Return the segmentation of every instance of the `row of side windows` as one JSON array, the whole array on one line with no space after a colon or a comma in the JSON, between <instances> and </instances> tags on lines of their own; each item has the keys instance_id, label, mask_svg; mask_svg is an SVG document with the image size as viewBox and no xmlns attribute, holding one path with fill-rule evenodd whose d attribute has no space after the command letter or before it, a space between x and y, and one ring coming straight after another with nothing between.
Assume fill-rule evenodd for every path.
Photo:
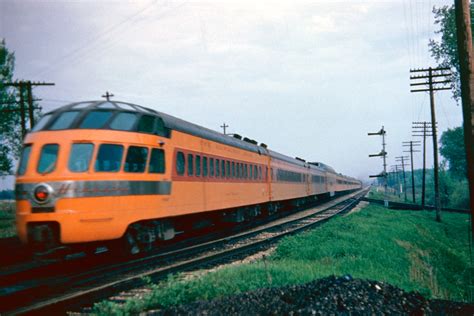
<instances>
[{"instance_id":1,"label":"row of side windows","mask_svg":"<svg viewBox=\"0 0 474 316\"><path fill-rule=\"evenodd\" d=\"M127 153L123 168L123 172L136 173L143 173L148 165L148 173L165 173L165 159L164 150L157 148L151 148L136 146L128 146ZM124 146L113 144L100 144L94 164L94 170L98 172L117 172L121 170ZM94 144L90 143L73 143L71 149L68 161L68 169L72 172L88 172L94 149ZM57 162L60 146L57 144L47 144L42 147L37 167L37 173L46 174L54 171ZM23 175L26 171L31 150L32 144L24 146L18 169L18 175Z\"/></svg>"},{"instance_id":2,"label":"row of side windows","mask_svg":"<svg viewBox=\"0 0 474 316\"><path fill-rule=\"evenodd\" d=\"M325 177L316 175L312 175L311 179L312 181L312 183L324 183L325 181Z\"/></svg>"},{"instance_id":3,"label":"row of side windows","mask_svg":"<svg viewBox=\"0 0 474 316\"><path fill-rule=\"evenodd\" d=\"M278 181L297 182L303 182L304 180L304 174L296 172L280 169L278 169L277 172L277 179Z\"/></svg>"},{"instance_id":4,"label":"row of side windows","mask_svg":"<svg viewBox=\"0 0 474 316\"><path fill-rule=\"evenodd\" d=\"M229 178L253 180L262 180L263 178L262 167L256 165L218 158L211 157L189 153L185 154L184 152L178 151L176 157L176 171L179 176L211 177L222 178Z\"/></svg>"}]
</instances>

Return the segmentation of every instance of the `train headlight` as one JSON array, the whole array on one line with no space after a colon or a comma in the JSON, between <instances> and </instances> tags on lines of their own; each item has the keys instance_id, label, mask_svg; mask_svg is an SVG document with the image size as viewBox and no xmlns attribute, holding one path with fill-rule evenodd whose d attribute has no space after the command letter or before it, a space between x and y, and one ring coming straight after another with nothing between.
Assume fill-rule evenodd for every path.
<instances>
[{"instance_id":1,"label":"train headlight","mask_svg":"<svg viewBox=\"0 0 474 316\"><path fill-rule=\"evenodd\" d=\"M33 191L33 196L35 201L40 204L43 204L49 201L52 195L52 189L49 185L42 183L36 186Z\"/></svg>"}]
</instances>

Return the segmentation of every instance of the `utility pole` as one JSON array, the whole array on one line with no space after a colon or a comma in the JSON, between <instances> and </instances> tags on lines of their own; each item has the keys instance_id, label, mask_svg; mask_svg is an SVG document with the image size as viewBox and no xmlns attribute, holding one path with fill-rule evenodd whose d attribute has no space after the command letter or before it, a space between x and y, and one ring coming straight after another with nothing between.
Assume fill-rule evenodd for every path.
<instances>
[{"instance_id":1,"label":"utility pole","mask_svg":"<svg viewBox=\"0 0 474 316\"><path fill-rule=\"evenodd\" d=\"M12 86L18 88L19 92L20 101L19 103L20 107L19 111L20 111L21 118L22 138L26 135L27 128L26 127L26 115L24 95L25 88L27 93L28 109L28 114L30 125L30 129L32 129L34 125L34 109L32 93L32 86L51 86L55 85L54 83L38 82L34 82L27 80L29 81L25 81L9 82L4 84L4 86Z\"/></svg>"},{"instance_id":2,"label":"utility pole","mask_svg":"<svg viewBox=\"0 0 474 316\"><path fill-rule=\"evenodd\" d=\"M397 165L391 165L391 170L393 175L394 185L394 195L398 195L399 198L400 196L400 191L401 193L400 186L401 185L400 183L398 167Z\"/></svg>"},{"instance_id":3,"label":"utility pole","mask_svg":"<svg viewBox=\"0 0 474 316\"><path fill-rule=\"evenodd\" d=\"M469 184L471 217L471 231L473 241L474 239L474 223L473 219L474 215L474 128L473 130L474 121L474 57L472 37L470 9L470 0L455 0L455 10L457 34L457 44L460 68L461 90L461 94L463 114L463 122L464 138L467 161L467 167Z\"/></svg>"},{"instance_id":4,"label":"utility pole","mask_svg":"<svg viewBox=\"0 0 474 316\"><path fill-rule=\"evenodd\" d=\"M404 200L407 201L407 190L405 169L406 163L405 165L405 160L409 158L406 156L398 156L397 158L396 156L396 161L401 163L400 168L401 166L403 177L403 184Z\"/></svg>"},{"instance_id":5,"label":"utility pole","mask_svg":"<svg viewBox=\"0 0 474 316\"><path fill-rule=\"evenodd\" d=\"M441 90L448 90L452 89L446 84L451 83L451 78L450 68L445 68L441 67L435 68L430 67L426 69L411 69L409 73L423 73L420 75L410 76L410 80L415 80L409 86L424 86L423 89L414 89L409 91L414 92L430 92L430 99L431 119L433 143L434 169L435 195L436 221L441 222L441 204L439 190L439 181L438 158L438 149L436 127L435 129L436 120L434 98L434 92ZM442 78L440 79L432 79L434 78ZM422 79L422 81L418 80Z\"/></svg>"},{"instance_id":6,"label":"utility pole","mask_svg":"<svg viewBox=\"0 0 474 316\"><path fill-rule=\"evenodd\" d=\"M433 135L430 133L431 127L431 122L427 122L423 121L425 122L412 122L412 126L413 132L412 136L415 137L423 137L423 162L422 185L422 192L421 203L423 210L425 207L425 197L426 175L426 138Z\"/></svg>"},{"instance_id":7,"label":"utility pole","mask_svg":"<svg viewBox=\"0 0 474 316\"><path fill-rule=\"evenodd\" d=\"M225 124L227 123L224 122L223 125L219 126L222 128L223 128L223 134L226 135L226 128L230 126Z\"/></svg>"},{"instance_id":8,"label":"utility pole","mask_svg":"<svg viewBox=\"0 0 474 316\"><path fill-rule=\"evenodd\" d=\"M384 126L382 126L381 130L377 132L373 133L368 133L368 136L382 136L382 150L380 153L376 154L370 154L369 157L382 157L383 159L383 172L376 175L369 175L369 178L377 178L382 177L384 180L384 206L388 208L387 186L387 175L386 166L387 168L386 159L387 153L385 149L386 143L385 144L385 139L386 131L384 130Z\"/></svg>"},{"instance_id":9,"label":"utility pole","mask_svg":"<svg viewBox=\"0 0 474 316\"><path fill-rule=\"evenodd\" d=\"M110 101L110 98L114 96L114 95L110 93L107 91L106 92L104 95L101 96L104 98L106 98L107 101Z\"/></svg>"},{"instance_id":10,"label":"utility pole","mask_svg":"<svg viewBox=\"0 0 474 316\"><path fill-rule=\"evenodd\" d=\"M413 149L414 146L419 146L420 141L410 141L408 142L403 142L403 146L405 147L409 147L410 148L409 151L403 151L406 152L410 152L411 170L412 191L412 193L413 203L416 204L415 189L414 167L413 154L415 152L420 152L418 151Z\"/></svg>"}]
</instances>

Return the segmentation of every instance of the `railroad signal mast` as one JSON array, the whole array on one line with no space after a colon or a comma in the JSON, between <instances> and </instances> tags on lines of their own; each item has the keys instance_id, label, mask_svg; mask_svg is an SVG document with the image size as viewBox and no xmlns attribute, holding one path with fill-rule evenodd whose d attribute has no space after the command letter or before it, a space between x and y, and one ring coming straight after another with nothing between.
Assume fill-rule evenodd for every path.
<instances>
[{"instance_id":1,"label":"railroad signal mast","mask_svg":"<svg viewBox=\"0 0 474 316\"><path fill-rule=\"evenodd\" d=\"M417 88L410 90L410 92L430 92L430 99L431 119L433 143L434 169L435 195L436 221L441 222L441 204L439 190L439 181L438 158L438 149L436 127L436 120L434 98L434 92L442 90L451 90L451 86L447 86L451 81L451 75L450 68L442 67L434 68L430 67L425 69L411 69L409 73L416 74L410 76L411 83L410 86L415 87L421 86L421 89Z\"/></svg>"},{"instance_id":2,"label":"railroad signal mast","mask_svg":"<svg viewBox=\"0 0 474 316\"><path fill-rule=\"evenodd\" d=\"M414 168L413 153L416 152L421 152L417 150L414 150L414 147L419 146L420 146L420 141L409 141L407 142L403 142L403 147L409 147L409 150L403 152L408 152L410 153L411 171L412 191L412 195L413 203L416 203L415 186L414 172Z\"/></svg>"},{"instance_id":3,"label":"railroad signal mast","mask_svg":"<svg viewBox=\"0 0 474 316\"><path fill-rule=\"evenodd\" d=\"M432 136L431 130L432 130L431 122L427 122L423 121L425 122L412 122L413 126L412 125L413 132L412 136L415 137L423 137L423 162L422 185L422 190L421 203L423 210L425 207L425 198L426 176L426 138ZM436 125L435 128L437 128Z\"/></svg>"},{"instance_id":4,"label":"railroad signal mast","mask_svg":"<svg viewBox=\"0 0 474 316\"><path fill-rule=\"evenodd\" d=\"M400 167L402 171L403 177L403 184L404 200L407 201L407 191L405 167L408 166L405 164L406 160L410 157L406 156L397 156L399 157L395 157L397 162L400 162L401 164L397 166Z\"/></svg>"},{"instance_id":5,"label":"railroad signal mast","mask_svg":"<svg viewBox=\"0 0 474 316\"><path fill-rule=\"evenodd\" d=\"M376 154L369 154L369 157L382 157L383 161L383 171L380 173L376 175L369 175L369 178L380 178L380 177L384 179L384 206L388 208L387 186L387 168L386 159L387 153L385 149L386 145L385 138L386 132L384 128L384 126L382 126L381 130L377 132L373 133L368 133L368 136L382 136L382 150L380 153Z\"/></svg>"}]
</instances>

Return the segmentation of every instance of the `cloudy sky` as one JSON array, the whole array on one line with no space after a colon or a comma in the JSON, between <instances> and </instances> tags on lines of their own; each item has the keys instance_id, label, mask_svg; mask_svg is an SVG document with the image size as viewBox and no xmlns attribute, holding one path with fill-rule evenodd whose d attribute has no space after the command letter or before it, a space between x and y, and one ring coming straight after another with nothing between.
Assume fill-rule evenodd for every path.
<instances>
[{"instance_id":1,"label":"cloudy sky","mask_svg":"<svg viewBox=\"0 0 474 316\"><path fill-rule=\"evenodd\" d=\"M245 0L213 1L111 1L28 1L0 0L0 38L4 38L9 49L16 54L16 79L55 82L55 87L38 87L33 91L46 111L74 101L99 99L106 90L111 91L116 99L146 106L216 130L225 122L230 126L228 130L268 144L270 148L285 154L327 163L340 172L363 179L382 170L381 160L367 156L380 151L381 139L366 135L385 126L387 134L388 165L395 165L395 157L402 154L402 141L411 140L411 121L430 120L429 95L409 93L409 69L437 65L430 57L427 45L429 38L437 38L431 8L451 3L447 1L316 1L249 1ZM436 94L437 116L441 131L458 126L462 123L461 108L451 99L449 91ZM421 155L415 159L415 166L421 166Z\"/></svg>"}]
</instances>

